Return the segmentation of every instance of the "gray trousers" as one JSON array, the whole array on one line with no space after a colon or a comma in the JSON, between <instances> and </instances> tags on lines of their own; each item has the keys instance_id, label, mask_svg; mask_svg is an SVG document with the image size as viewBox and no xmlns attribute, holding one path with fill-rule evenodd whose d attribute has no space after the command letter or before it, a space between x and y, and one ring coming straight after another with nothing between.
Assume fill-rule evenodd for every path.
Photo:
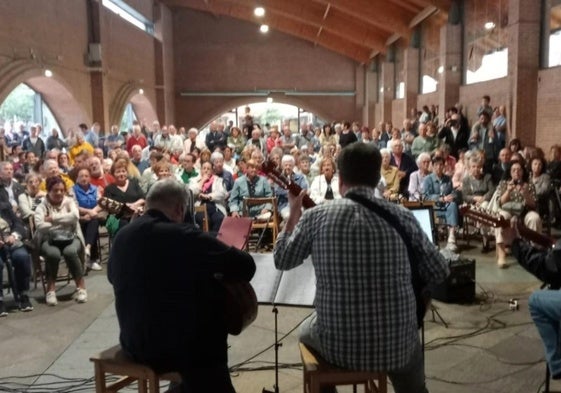
<instances>
[{"instance_id":1,"label":"gray trousers","mask_svg":"<svg viewBox=\"0 0 561 393\"><path fill-rule=\"evenodd\" d=\"M82 279L83 273L82 264L79 255L82 245L79 238L75 238L72 243L61 250L59 247L49 244L48 240L43 241L41 245L41 255L45 258L46 274L47 280L55 281L57 276L61 258L64 257L68 268L72 276L76 280Z\"/></svg>"},{"instance_id":2,"label":"gray trousers","mask_svg":"<svg viewBox=\"0 0 561 393\"><path fill-rule=\"evenodd\" d=\"M415 350L407 365L400 370L386 371L396 393L428 393L425 384L424 366L422 350L420 343L418 341ZM314 326L317 322L317 315L315 312L309 317L303 321L300 327L300 341L314 349L321 354L323 353L319 337ZM322 393L327 393L336 392L336 388L328 387L320 389ZM387 370L374 370L377 371L385 371Z\"/></svg>"}]
</instances>

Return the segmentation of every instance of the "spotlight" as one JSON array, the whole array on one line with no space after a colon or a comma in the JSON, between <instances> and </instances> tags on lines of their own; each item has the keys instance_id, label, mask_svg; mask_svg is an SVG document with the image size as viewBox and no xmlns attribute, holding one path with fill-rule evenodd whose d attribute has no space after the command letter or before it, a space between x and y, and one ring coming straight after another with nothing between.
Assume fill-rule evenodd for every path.
<instances>
[{"instance_id":1,"label":"spotlight","mask_svg":"<svg viewBox=\"0 0 561 393\"><path fill-rule=\"evenodd\" d=\"M487 30L491 30L495 28L496 26L494 22L490 21L484 24L484 28Z\"/></svg>"},{"instance_id":2,"label":"spotlight","mask_svg":"<svg viewBox=\"0 0 561 393\"><path fill-rule=\"evenodd\" d=\"M260 26L260 31L263 33L267 33L269 30L269 26L265 24L264 24Z\"/></svg>"},{"instance_id":3,"label":"spotlight","mask_svg":"<svg viewBox=\"0 0 561 393\"><path fill-rule=\"evenodd\" d=\"M53 76L53 74L51 70L47 69L44 72L45 77L48 77L49 78Z\"/></svg>"},{"instance_id":4,"label":"spotlight","mask_svg":"<svg viewBox=\"0 0 561 393\"><path fill-rule=\"evenodd\" d=\"M437 70L438 73L441 74L444 72L444 68L443 66L439 66Z\"/></svg>"},{"instance_id":5,"label":"spotlight","mask_svg":"<svg viewBox=\"0 0 561 393\"><path fill-rule=\"evenodd\" d=\"M262 7L256 7L254 10L254 15L258 17L263 17L265 14L265 9Z\"/></svg>"},{"instance_id":6,"label":"spotlight","mask_svg":"<svg viewBox=\"0 0 561 393\"><path fill-rule=\"evenodd\" d=\"M144 94L144 90L142 88L138 90L139 94L143 95Z\"/></svg>"},{"instance_id":7,"label":"spotlight","mask_svg":"<svg viewBox=\"0 0 561 393\"><path fill-rule=\"evenodd\" d=\"M273 103L273 98L271 97L267 97L267 103L269 103L269 104Z\"/></svg>"}]
</instances>

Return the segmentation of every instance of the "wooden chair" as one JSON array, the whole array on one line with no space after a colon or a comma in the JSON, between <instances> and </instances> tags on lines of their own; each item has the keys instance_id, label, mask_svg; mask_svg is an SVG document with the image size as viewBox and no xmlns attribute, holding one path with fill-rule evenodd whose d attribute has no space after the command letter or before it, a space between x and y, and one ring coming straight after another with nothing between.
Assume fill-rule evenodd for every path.
<instances>
[{"instance_id":1,"label":"wooden chair","mask_svg":"<svg viewBox=\"0 0 561 393\"><path fill-rule=\"evenodd\" d=\"M357 371L349 370L337 367L328 363L314 351L302 343L299 343L300 353L303 365L303 393L320 393L321 387L329 386L352 385L355 393L357 385L364 385L364 389L365 393L387 393L387 374L383 372Z\"/></svg>"},{"instance_id":2,"label":"wooden chair","mask_svg":"<svg viewBox=\"0 0 561 393\"><path fill-rule=\"evenodd\" d=\"M279 230L279 216L277 206L277 197L247 197L243 199L242 215L249 218L249 211L250 207L260 205L269 204L272 206L270 219L266 220L254 219L252 225L252 231L260 231L262 234L265 230L270 229L272 233L272 243L274 246ZM256 246L256 249L259 245L259 241Z\"/></svg>"},{"instance_id":3,"label":"wooden chair","mask_svg":"<svg viewBox=\"0 0 561 393\"><path fill-rule=\"evenodd\" d=\"M203 232L209 232L209 220L208 215L207 208L205 204L202 204L198 206L195 206L195 214L200 213L202 214L202 228Z\"/></svg>"},{"instance_id":4,"label":"wooden chair","mask_svg":"<svg viewBox=\"0 0 561 393\"><path fill-rule=\"evenodd\" d=\"M138 392L143 393L160 393L160 380L179 382L181 381L180 375L176 373L159 374L149 367L135 362L127 356L121 349L119 344L89 358L94 364L96 393L114 393L136 382L138 383ZM108 382L107 378L116 375L121 376L116 381Z\"/></svg>"}]
</instances>

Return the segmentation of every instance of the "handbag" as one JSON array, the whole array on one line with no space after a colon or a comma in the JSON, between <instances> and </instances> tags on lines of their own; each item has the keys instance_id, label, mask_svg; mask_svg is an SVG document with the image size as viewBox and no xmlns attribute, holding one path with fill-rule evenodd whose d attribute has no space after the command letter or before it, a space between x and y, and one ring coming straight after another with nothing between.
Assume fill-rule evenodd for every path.
<instances>
[{"instance_id":1,"label":"handbag","mask_svg":"<svg viewBox=\"0 0 561 393\"><path fill-rule=\"evenodd\" d=\"M77 235L72 231L64 229L51 229L48 233L48 241L50 245L58 247L63 248L69 245L73 242Z\"/></svg>"}]
</instances>

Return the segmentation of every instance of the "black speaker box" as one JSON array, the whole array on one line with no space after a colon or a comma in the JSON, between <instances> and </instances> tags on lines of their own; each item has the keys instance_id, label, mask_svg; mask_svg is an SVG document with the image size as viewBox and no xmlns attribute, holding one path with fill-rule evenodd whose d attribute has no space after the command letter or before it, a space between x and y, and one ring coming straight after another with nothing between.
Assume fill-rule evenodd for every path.
<instances>
[{"instance_id":1,"label":"black speaker box","mask_svg":"<svg viewBox=\"0 0 561 393\"><path fill-rule=\"evenodd\" d=\"M434 285L430 288L432 298L447 303L472 303L475 299L475 259L469 259L461 258L454 261L449 261L450 274L446 280L440 284Z\"/></svg>"}]
</instances>

